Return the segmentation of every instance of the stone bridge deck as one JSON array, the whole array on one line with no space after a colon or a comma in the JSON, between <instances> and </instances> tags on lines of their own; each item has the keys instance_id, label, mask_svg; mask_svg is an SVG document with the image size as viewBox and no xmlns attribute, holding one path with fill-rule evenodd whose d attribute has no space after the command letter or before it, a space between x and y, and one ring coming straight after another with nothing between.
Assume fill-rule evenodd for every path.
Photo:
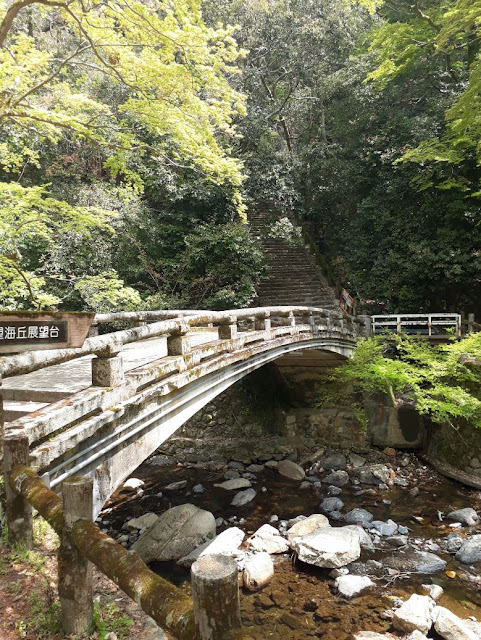
<instances>
[{"instance_id":1,"label":"stone bridge deck","mask_svg":"<svg viewBox=\"0 0 481 640\"><path fill-rule=\"evenodd\" d=\"M37 410L7 424L5 439L28 439L31 465L48 479L52 487L59 491L64 480L74 475L92 476L94 483L94 513L98 513L112 493L135 468L202 407L238 380L267 363L295 355L296 366L309 366L313 358L298 358L299 354L316 353L320 359L339 361L350 356L355 348L358 325L353 319L333 311L303 307L275 307L224 312L201 312L87 339L81 349L34 352L0 358L0 373L4 379L4 392L9 402L33 401L39 403ZM29 395L21 396L27 386Z\"/></svg>"}]
</instances>

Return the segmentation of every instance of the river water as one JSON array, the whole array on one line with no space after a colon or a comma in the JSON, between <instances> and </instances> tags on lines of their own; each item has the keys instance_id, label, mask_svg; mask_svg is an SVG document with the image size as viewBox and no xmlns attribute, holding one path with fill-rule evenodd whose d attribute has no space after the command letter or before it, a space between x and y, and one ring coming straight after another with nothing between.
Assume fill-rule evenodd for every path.
<instances>
[{"instance_id":1,"label":"river water","mask_svg":"<svg viewBox=\"0 0 481 640\"><path fill-rule=\"evenodd\" d=\"M463 535L481 532L481 526L454 529L444 516L454 509L469 507L481 511L481 493L442 477L413 456L404 456L404 467L399 466L400 459L382 459L408 481L408 487L395 486L388 490L362 486L365 492L358 496L361 487L350 485L342 488L343 513L357 506L370 510L376 520L392 520L409 528L409 539L417 549L434 552L448 563L443 571L429 575L394 573L386 569L376 576L371 575L377 586L364 596L347 601L335 594L328 569L322 569L302 563L291 555L275 556L275 578L262 590L253 594L244 589L240 592L243 623L255 637L277 640L299 640L312 637L327 640L349 640L356 631L367 630L385 633L391 629L390 612L397 599L406 599L413 593L423 593L421 584L440 584L445 592L439 603L463 618L473 617L481 621L481 572L457 562L453 556L443 551L443 542L448 534L455 531ZM141 465L133 475L145 482L141 494L123 489L115 494L100 517L105 522L101 526L116 539L123 533L122 526L127 519L151 512L159 515L170 507L190 502L226 520L236 515L237 521L227 526L239 526L248 536L275 515L282 520L319 513L319 503L327 494L325 485L319 490L313 486L300 490L300 483L286 479L275 470L266 468L256 475L257 481L252 483L257 492L255 499L240 509L229 506L234 494L212 485L223 481L226 468L210 469L179 465L156 458ZM152 563L150 568L189 591L189 572L171 563ZM361 560L373 559L383 562L387 551L362 553ZM167 491L165 485L185 479L187 486L179 491ZM191 489L200 483L205 489L204 493L194 494ZM419 494L413 498L409 492L415 486L419 488ZM343 523L331 521L332 527ZM217 534L227 527L217 528Z\"/></svg>"}]
</instances>

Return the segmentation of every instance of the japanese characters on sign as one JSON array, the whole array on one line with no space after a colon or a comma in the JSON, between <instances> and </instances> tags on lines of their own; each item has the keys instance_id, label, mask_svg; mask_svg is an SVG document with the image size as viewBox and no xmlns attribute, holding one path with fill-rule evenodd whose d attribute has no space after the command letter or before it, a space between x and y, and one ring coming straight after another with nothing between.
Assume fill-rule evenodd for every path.
<instances>
[{"instance_id":1,"label":"japanese characters on sign","mask_svg":"<svg viewBox=\"0 0 481 640\"><path fill-rule=\"evenodd\" d=\"M38 343L51 343L54 345L57 343L63 343L67 341L67 321L61 321L56 322L48 321L42 321L38 320L34 321L24 320L20 321L12 320L0 320L0 348L3 346L14 346L18 344L23 346L34 345Z\"/></svg>"},{"instance_id":2,"label":"japanese characters on sign","mask_svg":"<svg viewBox=\"0 0 481 640\"><path fill-rule=\"evenodd\" d=\"M349 315L353 315L355 310L355 301L353 297L349 293L344 287L341 292L339 301L339 305L342 310Z\"/></svg>"}]
</instances>

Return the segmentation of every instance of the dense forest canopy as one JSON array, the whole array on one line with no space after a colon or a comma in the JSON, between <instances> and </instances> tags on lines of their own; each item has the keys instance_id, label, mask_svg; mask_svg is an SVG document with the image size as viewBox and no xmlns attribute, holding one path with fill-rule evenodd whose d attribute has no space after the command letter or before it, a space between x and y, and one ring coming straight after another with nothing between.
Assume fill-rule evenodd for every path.
<instances>
[{"instance_id":1,"label":"dense forest canopy","mask_svg":"<svg viewBox=\"0 0 481 640\"><path fill-rule=\"evenodd\" d=\"M343 285L360 299L365 309L409 312L453 310L479 311L481 295L480 177L481 143L481 0L325 0L161 0L84 2L80 0L0 0L0 305L5 308L60 308L106 310L189 307L226 308L250 304L265 264L261 248L244 223L250 209L263 208L304 221Z\"/></svg>"}]
</instances>

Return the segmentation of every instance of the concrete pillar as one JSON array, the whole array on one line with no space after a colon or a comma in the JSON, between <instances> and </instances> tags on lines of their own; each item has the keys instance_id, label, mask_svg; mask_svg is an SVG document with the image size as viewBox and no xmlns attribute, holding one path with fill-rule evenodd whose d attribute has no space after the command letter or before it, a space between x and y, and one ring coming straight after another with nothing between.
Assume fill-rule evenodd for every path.
<instances>
[{"instance_id":1,"label":"concrete pillar","mask_svg":"<svg viewBox=\"0 0 481 640\"><path fill-rule=\"evenodd\" d=\"M71 536L72 527L77 520L82 519L92 521L93 507L93 482L91 478L74 476L64 481L62 486L63 508L63 532L61 537L58 558L58 590L61 607L61 622L63 630L67 635L74 634L88 634L92 626L93 604L92 577L92 565L76 547L73 542Z\"/></svg>"},{"instance_id":2,"label":"concrete pillar","mask_svg":"<svg viewBox=\"0 0 481 640\"><path fill-rule=\"evenodd\" d=\"M286 314L287 315L281 317L281 326L289 326L294 327L296 324L296 320L294 315L292 311L291 311Z\"/></svg>"},{"instance_id":3,"label":"concrete pillar","mask_svg":"<svg viewBox=\"0 0 481 640\"><path fill-rule=\"evenodd\" d=\"M32 508L28 501L21 495L16 493L10 486L9 480L11 472L15 466L20 465L28 466L29 462L29 441L27 435L16 435L4 438L4 468L6 503L6 512L8 531L8 540L11 545L16 544L20 544L28 549L33 549L33 523Z\"/></svg>"},{"instance_id":4,"label":"concrete pillar","mask_svg":"<svg viewBox=\"0 0 481 640\"><path fill-rule=\"evenodd\" d=\"M200 640L224 640L228 635L229 630L241 627L237 562L231 557L213 554L201 557L191 566L191 573L192 593L194 605L194 616L197 635Z\"/></svg>"},{"instance_id":5,"label":"concrete pillar","mask_svg":"<svg viewBox=\"0 0 481 640\"><path fill-rule=\"evenodd\" d=\"M467 333L472 333L474 330L475 317L474 313L469 313L468 316Z\"/></svg>"},{"instance_id":6,"label":"concrete pillar","mask_svg":"<svg viewBox=\"0 0 481 640\"><path fill-rule=\"evenodd\" d=\"M113 387L118 386L124 382L124 376L122 356L118 355L108 356L96 356L92 361L92 385L102 387Z\"/></svg>"},{"instance_id":7,"label":"concrete pillar","mask_svg":"<svg viewBox=\"0 0 481 640\"><path fill-rule=\"evenodd\" d=\"M234 316L230 316L230 317L222 321L219 325L218 329L219 339L235 339L237 336L238 327L237 329L237 318Z\"/></svg>"}]
</instances>

